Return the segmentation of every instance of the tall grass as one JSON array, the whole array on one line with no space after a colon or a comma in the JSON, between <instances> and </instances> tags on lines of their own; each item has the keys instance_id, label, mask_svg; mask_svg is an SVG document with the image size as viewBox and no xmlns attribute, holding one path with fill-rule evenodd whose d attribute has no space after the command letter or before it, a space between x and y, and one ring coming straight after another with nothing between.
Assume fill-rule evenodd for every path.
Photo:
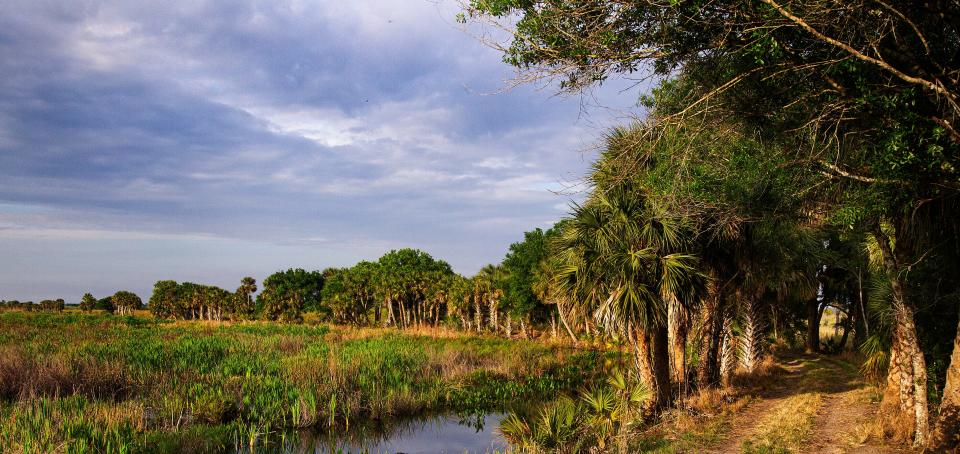
<instances>
[{"instance_id":1,"label":"tall grass","mask_svg":"<svg viewBox=\"0 0 960 454\"><path fill-rule=\"evenodd\" d=\"M248 446L290 428L343 428L363 420L380 420L437 411L475 412L506 409L516 403L548 398L591 381L598 354L531 342L489 338L412 335L382 330L357 332L344 329L306 325L289 326L270 323L221 324L202 322L167 322L146 318L67 313L63 314L0 312L0 444L5 452L84 452L207 451Z\"/></svg>"}]
</instances>

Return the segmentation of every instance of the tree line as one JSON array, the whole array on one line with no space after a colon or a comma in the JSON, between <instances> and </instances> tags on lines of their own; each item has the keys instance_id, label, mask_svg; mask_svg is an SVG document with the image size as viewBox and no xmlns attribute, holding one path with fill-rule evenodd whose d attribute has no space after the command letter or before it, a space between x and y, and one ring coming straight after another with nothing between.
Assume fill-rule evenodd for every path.
<instances>
[{"instance_id":1,"label":"tree line","mask_svg":"<svg viewBox=\"0 0 960 454\"><path fill-rule=\"evenodd\" d=\"M143 307L142 300L132 292L121 290L113 295L98 300L90 293L84 294L77 305L78 309L87 312L95 310L100 310L121 315L132 315L133 311ZM55 300L42 300L39 304L32 301L6 300L0 300L0 311L5 310L40 311L61 312L65 310L67 304L64 299L59 298Z\"/></svg>"},{"instance_id":2,"label":"tree line","mask_svg":"<svg viewBox=\"0 0 960 454\"><path fill-rule=\"evenodd\" d=\"M556 232L538 230L526 233L524 240L513 245L502 264L486 266L473 277L465 277L453 271L448 263L420 250L406 248L389 252L375 261L362 261L351 267L325 269L321 271L290 269L276 272L265 279L260 294L254 277L245 277L233 293L215 286L166 280L156 282L147 306L153 315L163 318L193 320L244 320L259 319L292 322L302 321L304 312L316 312L321 320L358 326L378 326L403 328L446 325L471 331L528 335L528 326L550 320L556 333L556 310L534 293L533 282L548 251L547 239Z\"/></svg>"}]
</instances>

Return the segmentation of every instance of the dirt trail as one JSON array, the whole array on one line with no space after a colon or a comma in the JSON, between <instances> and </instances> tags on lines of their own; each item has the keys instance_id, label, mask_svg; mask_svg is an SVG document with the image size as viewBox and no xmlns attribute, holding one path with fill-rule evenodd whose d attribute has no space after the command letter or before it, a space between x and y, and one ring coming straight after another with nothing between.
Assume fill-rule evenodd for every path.
<instances>
[{"instance_id":1,"label":"dirt trail","mask_svg":"<svg viewBox=\"0 0 960 454\"><path fill-rule=\"evenodd\" d=\"M718 454L735 454L740 453L743 442L754 436L759 429L758 423L792 393L799 383L803 369L802 362L793 359L780 365L785 371L772 387L757 396L757 401L752 403L735 417L731 422L732 428L725 441L716 448L707 452Z\"/></svg>"},{"instance_id":2,"label":"dirt trail","mask_svg":"<svg viewBox=\"0 0 960 454\"><path fill-rule=\"evenodd\" d=\"M822 356L805 355L791 358L783 358L782 368L786 371L770 387L758 393L756 402L751 404L731 421L731 430L724 441L708 452L719 454L733 454L742 452L745 441L750 440L763 430L762 424L789 397L805 393L816 393L823 397L812 426L812 431L802 444L801 453L892 453L903 452L893 448L877 445L866 437L868 424L876 415L877 405L870 400L870 390L860 378L856 368L847 363Z\"/></svg>"}]
</instances>

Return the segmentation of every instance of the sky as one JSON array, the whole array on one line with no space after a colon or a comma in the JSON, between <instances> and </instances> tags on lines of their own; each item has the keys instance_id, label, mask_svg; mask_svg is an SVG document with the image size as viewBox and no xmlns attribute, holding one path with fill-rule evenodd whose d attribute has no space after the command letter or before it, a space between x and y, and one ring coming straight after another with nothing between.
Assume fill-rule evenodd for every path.
<instances>
[{"instance_id":1,"label":"sky","mask_svg":"<svg viewBox=\"0 0 960 454\"><path fill-rule=\"evenodd\" d=\"M460 7L455 0L283 1L210 0L116 1L0 0L0 245L0 299L38 300L61 297L74 304L85 291L101 297L126 288L146 299L154 282L161 279L207 283L233 290L244 275L261 280L278 269L348 266L401 247L419 247L469 276L485 264L499 262L512 242L522 239L524 231L551 226L582 193L581 180L606 129L633 113L637 94L629 81L611 81L583 96L557 96L556 86L528 85L512 88L513 69L501 62L501 54L476 39L484 28L464 28L453 20Z\"/></svg>"}]
</instances>

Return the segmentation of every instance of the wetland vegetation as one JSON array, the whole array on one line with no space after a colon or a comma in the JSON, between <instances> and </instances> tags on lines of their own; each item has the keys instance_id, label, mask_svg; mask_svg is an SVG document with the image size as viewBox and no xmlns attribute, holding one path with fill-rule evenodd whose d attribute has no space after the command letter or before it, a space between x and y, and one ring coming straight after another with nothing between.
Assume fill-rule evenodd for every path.
<instances>
[{"instance_id":1,"label":"wetland vegetation","mask_svg":"<svg viewBox=\"0 0 960 454\"><path fill-rule=\"evenodd\" d=\"M61 314L16 312L0 313L0 423L0 444L5 452L184 452L226 451L265 443L292 429L341 430L365 423L440 413L480 414L507 410L522 403L543 400L594 379L604 354L529 341L466 336L444 330L404 333L321 325L283 325L259 322L228 324L164 321L145 316L116 317L72 312Z\"/></svg>"},{"instance_id":2,"label":"wetland vegetation","mask_svg":"<svg viewBox=\"0 0 960 454\"><path fill-rule=\"evenodd\" d=\"M324 434L405 418L505 413L498 430L516 452L743 452L960 450L960 164L960 23L957 2L712 1L562 1L475 0L466 2L459 21L489 23L511 33L497 48L528 80L557 79L561 90L576 92L648 68L656 81L640 98L645 117L609 131L584 182L588 193L555 225L531 230L509 248L502 261L465 277L423 250L404 248L343 268L281 270L261 282L246 276L235 291L192 282L158 281L147 301L124 289L105 299L84 294L78 312L56 299L40 303L4 302L0 320L0 447L9 452L147 452L290 449L293 430L309 428Z\"/></svg>"}]
</instances>

